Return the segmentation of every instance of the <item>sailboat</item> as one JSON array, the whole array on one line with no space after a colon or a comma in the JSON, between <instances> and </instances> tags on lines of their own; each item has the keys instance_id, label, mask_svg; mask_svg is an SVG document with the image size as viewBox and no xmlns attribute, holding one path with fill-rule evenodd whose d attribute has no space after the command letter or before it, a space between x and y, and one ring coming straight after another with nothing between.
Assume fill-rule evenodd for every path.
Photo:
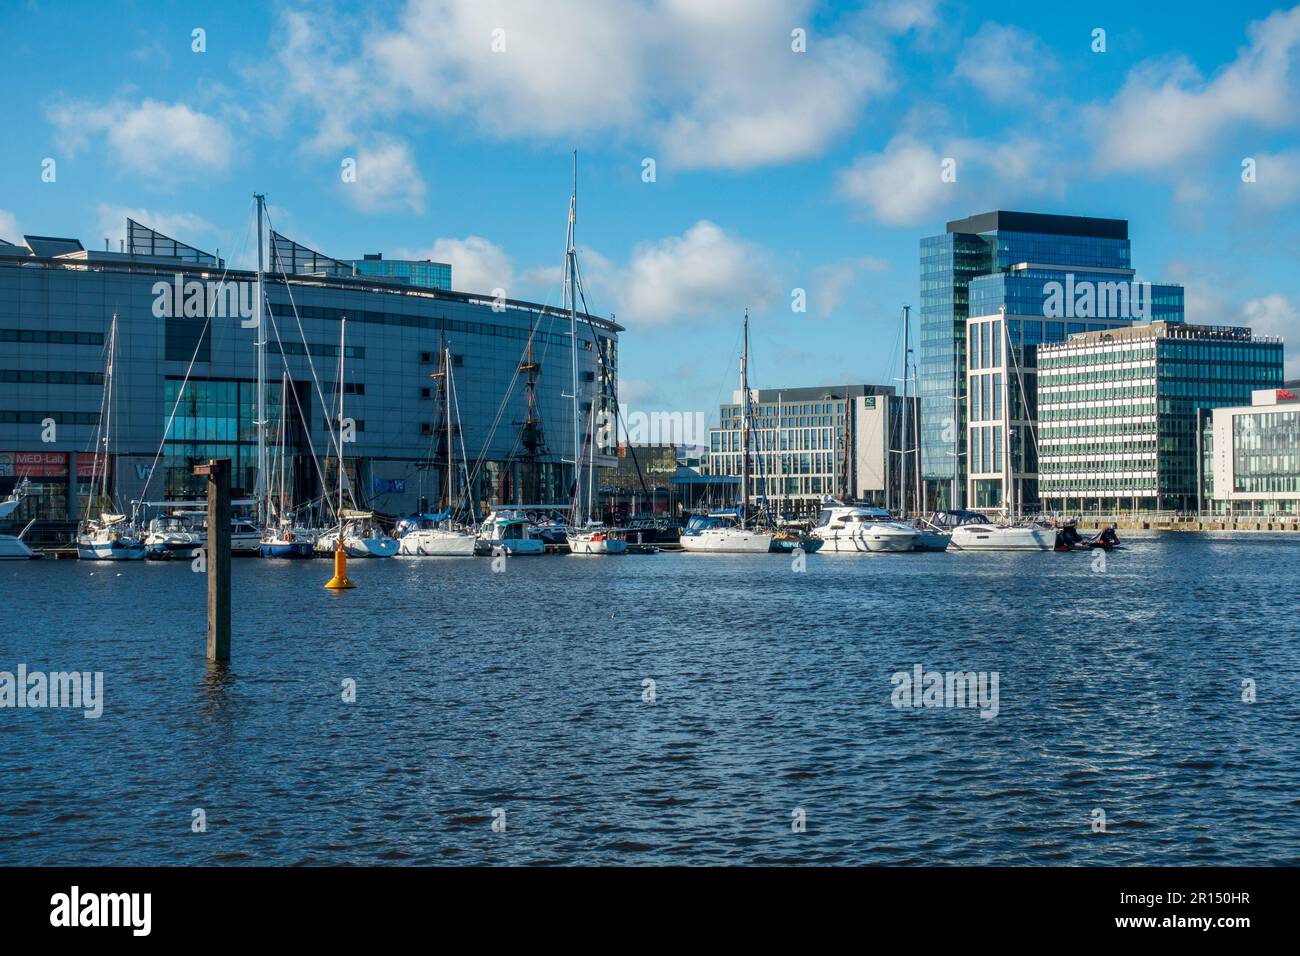
<instances>
[{"instance_id":1,"label":"sailboat","mask_svg":"<svg viewBox=\"0 0 1300 956\"><path fill-rule=\"evenodd\" d=\"M22 539L27 529L18 535L0 534L0 560L9 559L28 559L35 558L36 554ZM0 520L17 510L30 482L25 477L9 497L0 502Z\"/></svg>"},{"instance_id":2,"label":"sailboat","mask_svg":"<svg viewBox=\"0 0 1300 956\"><path fill-rule=\"evenodd\" d=\"M950 533L926 520L922 515L924 502L921 472L919 420L919 386L916 362L910 362L912 354L910 334L910 306L904 305L903 310L904 342L902 431L903 437L902 467L900 475L900 503L906 527L915 533L910 550L917 552L945 552L951 543ZM907 458L910 454L913 460L912 468L914 507L918 517L907 523ZM909 402L909 363L912 389Z\"/></svg>"},{"instance_id":3,"label":"sailboat","mask_svg":"<svg viewBox=\"0 0 1300 956\"><path fill-rule=\"evenodd\" d=\"M112 507L108 472L110 458L112 415L114 404L113 384L117 343L117 314L113 313L111 322L99 426L97 433L94 464L87 503L86 517L82 522L77 541L79 558L90 560L137 560L145 558L145 544L129 528L125 514L106 511L105 507ZM98 502L99 512L94 519L89 515Z\"/></svg>"},{"instance_id":4,"label":"sailboat","mask_svg":"<svg viewBox=\"0 0 1300 956\"><path fill-rule=\"evenodd\" d=\"M272 475L275 493L268 493L267 526L260 539L259 554L263 558L308 559L314 557L314 537L311 531L295 524L293 503L286 472L288 453L287 419L288 411L288 375L286 371L282 375L276 455L278 468Z\"/></svg>"},{"instance_id":5,"label":"sailboat","mask_svg":"<svg viewBox=\"0 0 1300 956\"><path fill-rule=\"evenodd\" d=\"M734 519L711 515L708 521L682 532L680 543L684 551L703 553L769 553L772 545L773 533L752 528L748 524L750 435L750 394L747 377L748 361L748 337L749 317L746 309L743 327L743 346L740 369L740 377L742 404L741 429L742 446L741 485L741 502Z\"/></svg>"},{"instance_id":6,"label":"sailboat","mask_svg":"<svg viewBox=\"0 0 1300 956\"><path fill-rule=\"evenodd\" d=\"M592 507L595 495L595 456L598 395L593 395L589 404L588 427L585 442L582 434L578 384L578 346L576 308L578 289L575 237L576 219L577 163L574 153L574 185L570 203L566 248L565 296L569 310L573 417L574 477L571 514L566 539L571 555L615 555L627 553L627 543L618 533L594 519ZM583 493L584 468L583 463L584 448L588 457L586 470L587 493ZM602 375L595 389L599 393L603 378L604 365L598 356Z\"/></svg>"},{"instance_id":7,"label":"sailboat","mask_svg":"<svg viewBox=\"0 0 1300 956\"><path fill-rule=\"evenodd\" d=\"M1006 365L1003 376L1002 412L1003 439L1002 471L1004 521L997 524L969 517L952 528L951 545L953 549L969 551L986 550L1053 551L1056 543L1056 531L1051 528L1034 525L1017 524L1013 491L1010 404L1010 365L1014 358L1006 320L1006 306L1001 307L1001 328L1003 349Z\"/></svg>"},{"instance_id":8,"label":"sailboat","mask_svg":"<svg viewBox=\"0 0 1300 956\"><path fill-rule=\"evenodd\" d=\"M441 513L437 515L422 515L415 519L414 526L401 535L398 541L398 554L404 556L472 557L475 552L477 536L452 526L455 477L453 455L452 405L453 385L451 380L452 358L449 346L444 346L442 353L442 369L432 376L439 379L445 421L446 463L446 490Z\"/></svg>"},{"instance_id":9,"label":"sailboat","mask_svg":"<svg viewBox=\"0 0 1300 956\"><path fill-rule=\"evenodd\" d=\"M338 523L336 528L324 532L316 539L315 550L319 553L332 554L341 548L349 557L371 557L384 558L394 556L398 550L398 541L380 530L373 512L343 508L344 482L344 381L345 331L346 318L340 320L339 373L338 384L339 406L337 461L339 472L339 486L337 507Z\"/></svg>"}]
</instances>

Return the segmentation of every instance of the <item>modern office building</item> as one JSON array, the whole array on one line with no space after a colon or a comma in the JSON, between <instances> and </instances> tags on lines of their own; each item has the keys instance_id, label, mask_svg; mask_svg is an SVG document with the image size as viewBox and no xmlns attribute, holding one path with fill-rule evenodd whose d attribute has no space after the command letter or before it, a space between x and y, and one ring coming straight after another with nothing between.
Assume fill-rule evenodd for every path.
<instances>
[{"instance_id":1,"label":"modern office building","mask_svg":"<svg viewBox=\"0 0 1300 956\"><path fill-rule=\"evenodd\" d=\"M301 502L334 485L338 471L332 445L338 414L340 319L347 317L343 367L344 417L355 425L355 440L344 449L345 473L358 505L394 515L437 504L444 479L445 431L438 372L443 345L451 350L457 430L452 454L473 473L473 501L559 503L568 501L574 451L569 315L552 307L357 275L349 267L273 233L265 285L268 313L265 331L267 429L277 434L284 376L289 473ZM75 519L81 512L92 472L110 322L117 315L117 349L109 466L118 504L192 496L203 490L191 467L212 456L233 458L236 495L254 490L257 457L255 272L224 270L216 257L132 223L126 252L86 252L76 240L35 237L0 245L0 497L26 476L31 488L15 518ZM578 314L577 361L582 417L615 407L619 325L595 315ZM615 464L613 444L598 449L597 467Z\"/></svg>"},{"instance_id":2,"label":"modern office building","mask_svg":"<svg viewBox=\"0 0 1300 956\"><path fill-rule=\"evenodd\" d=\"M1253 391L1251 405L1214 408L1203 438L1202 511L1223 514L1300 514L1300 390L1285 387Z\"/></svg>"},{"instance_id":3,"label":"modern office building","mask_svg":"<svg viewBox=\"0 0 1300 956\"><path fill-rule=\"evenodd\" d=\"M1067 335L1157 320L1176 322L1183 319L1183 293L1180 285L1138 283L1135 291L1127 220L996 211L949 222L945 234L923 238L920 247L919 393L921 398L921 467L931 504L1000 504L1002 486L993 473L1001 473L1000 396L1004 390L985 377L1013 374L1025 387L1012 390L1012 447L1022 479L1019 490L1027 507L1035 503L1034 463L1029 445L1018 440L1033 419L1035 349L1039 344L1064 341ZM1013 353L992 355L991 348L1004 340L998 323L1005 309ZM968 324L973 319L981 329L980 354L968 356ZM979 419L970 419L969 388L989 389L988 401L979 395Z\"/></svg>"},{"instance_id":4,"label":"modern office building","mask_svg":"<svg viewBox=\"0 0 1300 956\"><path fill-rule=\"evenodd\" d=\"M859 385L750 390L750 499L769 501L783 512L815 513L825 496L842 496L898 508L902 405L892 386ZM720 424L709 433L708 471L711 476L740 477L742 462L742 393L736 390L730 403L720 406Z\"/></svg>"},{"instance_id":5,"label":"modern office building","mask_svg":"<svg viewBox=\"0 0 1300 956\"><path fill-rule=\"evenodd\" d=\"M354 267L356 274L369 276L384 277L426 288L450 290L452 285L450 264L427 260L402 260L384 259L382 253L367 254L360 260L347 260ZM492 290L481 290L487 292Z\"/></svg>"},{"instance_id":6,"label":"modern office building","mask_svg":"<svg viewBox=\"0 0 1300 956\"><path fill-rule=\"evenodd\" d=\"M1039 491L1045 507L1063 511L1197 510L1198 480L1202 471L1200 426L1209 409L1246 404L1255 390L1277 388L1282 384L1283 344L1276 338L1254 336L1250 329L1156 322L1130 328L1074 334L1064 342L1038 347L1038 415Z\"/></svg>"}]
</instances>

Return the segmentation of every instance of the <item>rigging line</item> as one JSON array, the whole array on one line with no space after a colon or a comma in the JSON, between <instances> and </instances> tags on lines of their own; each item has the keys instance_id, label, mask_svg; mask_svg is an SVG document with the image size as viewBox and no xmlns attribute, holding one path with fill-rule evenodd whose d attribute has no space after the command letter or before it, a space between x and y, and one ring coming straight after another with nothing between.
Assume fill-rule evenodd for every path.
<instances>
[{"instance_id":1,"label":"rigging line","mask_svg":"<svg viewBox=\"0 0 1300 956\"><path fill-rule=\"evenodd\" d=\"M296 388L289 390L293 397L295 406L298 412L303 434L306 439L312 458L313 466L322 488L326 488L325 477L314 444L305 411L302 407ZM276 336L276 343L281 346L280 353L283 368L289 374L290 382L294 381L292 371L289 367L283 349L283 345L274 316L270 314L269 310L264 310L264 315L269 317L272 329ZM337 507L330 495L324 494L321 499L328 502L332 510L337 511Z\"/></svg>"},{"instance_id":2,"label":"rigging line","mask_svg":"<svg viewBox=\"0 0 1300 956\"><path fill-rule=\"evenodd\" d=\"M152 481L155 469L166 442L177 411L185 393L185 389L205 337L210 327L212 315L211 311L212 300L206 304L204 326L198 338L179 391L170 413L160 442L141 493L141 502L148 500L148 489ZM223 262L221 277L218 281L218 290L223 290L229 270L229 263L232 259L228 258ZM236 249L236 257L241 254L248 237L244 235ZM173 303L173 309L177 308L177 303Z\"/></svg>"},{"instance_id":3,"label":"rigging line","mask_svg":"<svg viewBox=\"0 0 1300 956\"><path fill-rule=\"evenodd\" d=\"M314 390L319 400L327 422L331 415L331 407L325 400L316 371L298 309L293 295L292 288L275 244L271 243L272 257L281 277L287 294L304 349L304 353L312 376ZM339 441L330 429L331 443L341 464L343 456ZM269 210L264 210L269 230L274 231L274 226ZM269 294L265 305L269 306ZM277 336L277 344L282 344ZM340 361L345 358L340 354ZM283 358L283 349L280 350ZM266 312L271 312L267 307Z\"/></svg>"}]
</instances>

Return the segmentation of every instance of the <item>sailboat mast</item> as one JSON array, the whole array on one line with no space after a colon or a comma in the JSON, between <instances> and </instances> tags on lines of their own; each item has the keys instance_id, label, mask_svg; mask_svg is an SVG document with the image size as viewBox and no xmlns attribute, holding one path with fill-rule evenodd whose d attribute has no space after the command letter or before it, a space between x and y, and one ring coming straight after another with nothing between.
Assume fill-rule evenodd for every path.
<instances>
[{"instance_id":1,"label":"sailboat mast","mask_svg":"<svg viewBox=\"0 0 1300 956\"><path fill-rule=\"evenodd\" d=\"M443 384L444 406L444 413L446 420L447 461L447 488L445 509L451 509L453 498L453 472L452 451L453 447L450 396L450 381L452 357L449 346L444 346L444 354L443 359L445 376Z\"/></svg>"},{"instance_id":2,"label":"sailboat mast","mask_svg":"<svg viewBox=\"0 0 1300 956\"><path fill-rule=\"evenodd\" d=\"M578 346L576 314L576 253L575 244L577 181L577 154L576 149L573 153L573 188L571 196L567 234L566 265L565 285L568 298L570 323L573 446L574 475L572 509L575 521L581 520L586 523L582 508L582 451L578 385Z\"/></svg>"},{"instance_id":3,"label":"sailboat mast","mask_svg":"<svg viewBox=\"0 0 1300 956\"><path fill-rule=\"evenodd\" d=\"M100 513L102 518L105 502L109 500L109 451L111 439L111 428L113 404L113 382L115 367L115 357L117 338L117 314L113 313L108 353L103 450L104 455L100 507Z\"/></svg>"},{"instance_id":4,"label":"sailboat mast","mask_svg":"<svg viewBox=\"0 0 1300 956\"><path fill-rule=\"evenodd\" d=\"M902 412L900 432L899 479L899 492L900 514L905 518L908 513L907 502L908 480L907 466L908 462L910 432L908 427L909 417L908 362L910 352L910 325L909 318L910 306L905 305L903 309L904 337L902 385Z\"/></svg>"},{"instance_id":5,"label":"sailboat mast","mask_svg":"<svg viewBox=\"0 0 1300 956\"><path fill-rule=\"evenodd\" d=\"M287 387L288 375L287 371L282 373L282 386L280 404L280 417L279 454L280 458L279 493L280 498L279 515L282 522L288 505L288 496L286 492L285 473L287 453L287 424L286 420L287 410Z\"/></svg>"},{"instance_id":6,"label":"sailboat mast","mask_svg":"<svg viewBox=\"0 0 1300 956\"><path fill-rule=\"evenodd\" d=\"M914 505L919 515L926 511L921 474L919 414L919 383L917 373L917 364L914 360L912 365L913 399L912 397L914 413L912 417L912 437L913 441L915 494Z\"/></svg>"},{"instance_id":7,"label":"sailboat mast","mask_svg":"<svg viewBox=\"0 0 1300 956\"><path fill-rule=\"evenodd\" d=\"M339 401L338 418L338 503L339 545L342 546L343 534L343 501L344 479L344 456L343 452L344 438L344 366L346 317L341 317L340 322L339 368L338 387Z\"/></svg>"},{"instance_id":8,"label":"sailboat mast","mask_svg":"<svg viewBox=\"0 0 1300 956\"><path fill-rule=\"evenodd\" d=\"M1004 305L1000 309L1000 337L1002 341L1002 396L1003 454L1002 459L1003 469L1003 507L1012 521L1016 517L1012 499L1012 489L1013 483L1011 463L1012 442L1009 400L1010 340L1007 332L1006 309Z\"/></svg>"},{"instance_id":9,"label":"sailboat mast","mask_svg":"<svg viewBox=\"0 0 1300 956\"><path fill-rule=\"evenodd\" d=\"M749 316L746 308L743 327L743 345L741 363L741 389L742 409L741 428L742 450L740 524L742 528L746 526L748 509L750 433L749 408L749 394L747 374Z\"/></svg>"},{"instance_id":10,"label":"sailboat mast","mask_svg":"<svg viewBox=\"0 0 1300 956\"><path fill-rule=\"evenodd\" d=\"M257 501L259 527L264 527L268 524L269 504L266 489L267 460L266 433L265 377L266 373L265 354L266 338L264 310L265 302L263 284L264 256L263 239L264 194L254 194L257 207L257 230L258 256L256 280L256 313L255 340L257 373L256 390L257 472L255 483L255 496Z\"/></svg>"}]
</instances>

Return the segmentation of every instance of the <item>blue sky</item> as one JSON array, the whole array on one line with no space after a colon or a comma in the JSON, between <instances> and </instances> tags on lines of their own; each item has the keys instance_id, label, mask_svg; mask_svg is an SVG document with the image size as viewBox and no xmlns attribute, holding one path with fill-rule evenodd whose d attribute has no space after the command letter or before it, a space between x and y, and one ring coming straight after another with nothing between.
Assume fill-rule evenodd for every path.
<instances>
[{"instance_id":1,"label":"blue sky","mask_svg":"<svg viewBox=\"0 0 1300 956\"><path fill-rule=\"evenodd\" d=\"M369 252L450 259L456 287L557 302L572 149L580 152L579 241L593 307L628 326L621 349L622 399L638 409L706 410L710 417L735 384L739 316L753 314L753 382L760 387L892 381L898 376L900 306L918 302L917 240L943 230L945 220L996 208L1129 218L1136 267L1143 278L1185 283L1189 320L1243 325L1300 342L1300 108L1300 7L1205 3L975 4L898 0L853 4L760 0L569 0L552 3L434 0L397 4L22 3L0 5L0 58L6 65L5 137L0 138L0 237L16 242L22 233L77 236L90 248L122 235L128 213L190 243L250 264L251 192L265 191L278 229L341 259ZM956 183L940 180L943 159L956 160ZM357 182L342 182L343 159L356 160ZM807 311L792 311L792 290L806 290ZM41 181L45 159L55 159L56 180ZM644 159L655 160L655 182L643 182ZM1255 182L1242 182L1244 159L1254 160ZM1093 52L1095 29L1105 30L1105 52ZM795 52L792 30L805 30L805 51ZM204 30L205 52L193 52L195 28ZM1288 350L1288 374L1300 375L1296 351Z\"/></svg>"}]
</instances>

